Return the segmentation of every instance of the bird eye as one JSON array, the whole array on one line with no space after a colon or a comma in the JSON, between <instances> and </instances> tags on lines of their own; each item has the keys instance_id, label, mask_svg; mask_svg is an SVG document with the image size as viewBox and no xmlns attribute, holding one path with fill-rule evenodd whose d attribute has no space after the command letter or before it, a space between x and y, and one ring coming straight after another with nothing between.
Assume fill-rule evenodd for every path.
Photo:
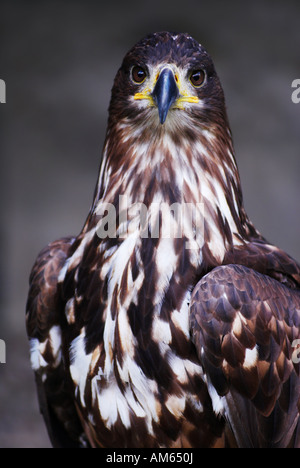
<instances>
[{"instance_id":1,"label":"bird eye","mask_svg":"<svg viewBox=\"0 0 300 468\"><path fill-rule=\"evenodd\" d=\"M193 86L197 88L203 85L205 78L205 72L202 70L195 70L197 71L193 71L190 76L190 80Z\"/></svg>"},{"instance_id":2,"label":"bird eye","mask_svg":"<svg viewBox=\"0 0 300 468\"><path fill-rule=\"evenodd\" d=\"M139 84L143 83L147 76L147 74L145 70L142 67L138 66L134 66L132 70L132 78L135 83Z\"/></svg>"}]
</instances>

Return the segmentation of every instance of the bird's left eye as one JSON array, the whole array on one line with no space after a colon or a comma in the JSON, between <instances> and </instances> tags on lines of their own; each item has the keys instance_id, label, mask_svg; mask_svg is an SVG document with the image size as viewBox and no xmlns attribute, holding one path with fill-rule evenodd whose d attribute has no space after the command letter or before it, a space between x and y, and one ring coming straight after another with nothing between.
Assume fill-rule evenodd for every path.
<instances>
[{"instance_id":1,"label":"bird's left eye","mask_svg":"<svg viewBox=\"0 0 300 468\"><path fill-rule=\"evenodd\" d=\"M143 67L138 66L134 66L132 70L132 78L135 83L139 84L143 83L147 76L147 74Z\"/></svg>"},{"instance_id":2,"label":"bird's left eye","mask_svg":"<svg viewBox=\"0 0 300 468\"><path fill-rule=\"evenodd\" d=\"M195 70L197 71L193 71L190 76L190 80L193 86L197 88L203 85L203 84L205 80L205 72L202 70Z\"/></svg>"}]
</instances>

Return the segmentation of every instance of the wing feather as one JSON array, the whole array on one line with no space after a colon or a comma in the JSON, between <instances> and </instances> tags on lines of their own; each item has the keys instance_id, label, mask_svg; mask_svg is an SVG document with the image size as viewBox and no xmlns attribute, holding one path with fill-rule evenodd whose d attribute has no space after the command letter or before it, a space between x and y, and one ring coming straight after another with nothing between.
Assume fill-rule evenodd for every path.
<instances>
[{"instance_id":1,"label":"wing feather","mask_svg":"<svg viewBox=\"0 0 300 468\"><path fill-rule=\"evenodd\" d=\"M64 264L74 240L73 238L65 238L54 242L46 247L39 255L32 270L30 277L30 286L26 310L26 325L28 337L30 341L31 361L35 374L40 410L44 418L52 445L56 448L73 448L82 446L84 442L82 426L75 408L73 397L73 390L63 358L62 352L63 340L61 327L64 314L64 306L61 301L58 285L58 278L60 271Z\"/></svg>"},{"instance_id":2,"label":"wing feather","mask_svg":"<svg viewBox=\"0 0 300 468\"><path fill-rule=\"evenodd\" d=\"M191 322L192 337L209 383L214 389L223 405L223 413L229 422L238 445L245 447L285 447L291 444L299 443L299 413L300 389L299 364L293 361L293 342L300 337L299 325L300 313L300 291L288 287L274 279L241 265L227 265L216 268L200 280L193 292L191 303Z\"/></svg>"}]
</instances>

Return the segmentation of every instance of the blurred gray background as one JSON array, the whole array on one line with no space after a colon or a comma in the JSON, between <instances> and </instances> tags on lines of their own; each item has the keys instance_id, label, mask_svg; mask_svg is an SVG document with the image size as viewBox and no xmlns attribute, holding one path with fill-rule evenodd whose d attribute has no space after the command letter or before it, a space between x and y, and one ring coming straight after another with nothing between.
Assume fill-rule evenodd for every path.
<instances>
[{"instance_id":1,"label":"blurred gray background","mask_svg":"<svg viewBox=\"0 0 300 468\"><path fill-rule=\"evenodd\" d=\"M49 447L48 437L38 410L33 377L29 364L27 340L25 335L24 314L30 269L40 249L49 242L64 235L75 234L80 231L91 204L105 131L110 92L114 76L127 50L145 34L159 30L167 30L188 32L204 45L212 55L224 88L242 182L246 209L252 220L263 235L300 261L300 183L300 106L291 102L291 82L300 76L300 0L272 1L197 0L97 2L87 1L0 1L0 78L7 82L7 104L0 104L1 209L0 256L0 338L7 342L7 364L0 364L0 447Z\"/></svg>"}]
</instances>

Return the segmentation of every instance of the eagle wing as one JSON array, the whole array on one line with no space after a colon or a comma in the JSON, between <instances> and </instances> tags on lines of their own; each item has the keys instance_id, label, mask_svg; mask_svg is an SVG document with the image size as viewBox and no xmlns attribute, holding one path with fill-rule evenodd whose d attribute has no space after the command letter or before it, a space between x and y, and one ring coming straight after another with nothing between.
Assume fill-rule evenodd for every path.
<instances>
[{"instance_id":1,"label":"eagle wing","mask_svg":"<svg viewBox=\"0 0 300 468\"><path fill-rule=\"evenodd\" d=\"M296 345L300 336L300 290L296 287L299 276L300 267L283 252L272 246L258 242L231 254L230 259L243 261L248 266L236 264L223 265L214 269L198 282L192 294L190 322L192 333L192 338L205 373L210 394L215 412L224 416L229 423L228 440L234 438L234 445L241 447L300 447L300 398L299 359L295 359ZM258 271L266 269L268 274ZM265 256L263 262L262 250Z\"/></svg>"},{"instance_id":2,"label":"eagle wing","mask_svg":"<svg viewBox=\"0 0 300 468\"><path fill-rule=\"evenodd\" d=\"M63 335L62 331L64 312L64 305L61 300L58 284L59 274L67 258L74 239L70 237L53 242L49 245L39 254L30 276L30 286L26 310L26 324L27 332L30 342L31 361L35 374L40 410L44 418L52 445L56 448L68 447L72 448L79 447L85 444L83 433L83 429L74 404L73 393L62 351L63 345Z\"/></svg>"}]
</instances>

